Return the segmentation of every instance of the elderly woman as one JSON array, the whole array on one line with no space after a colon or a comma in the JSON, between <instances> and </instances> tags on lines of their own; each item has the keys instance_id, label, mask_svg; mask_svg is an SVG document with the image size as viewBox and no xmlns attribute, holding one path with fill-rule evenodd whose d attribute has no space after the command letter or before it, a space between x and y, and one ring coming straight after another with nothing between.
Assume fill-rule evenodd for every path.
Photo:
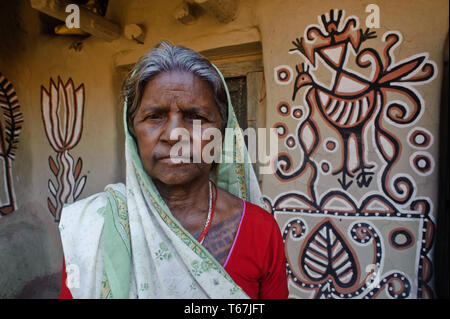
<instances>
[{"instance_id":1,"label":"elderly woman","mask_svg":"<svg viewBox=\"0 0 450 319\"><path fill-rule=\"evenodd\" d=\"M124 121L126 140L126 184L109 185L101 192L67 206L63 209L60 228L64 257L62 298L287 298L288 294L283 242L277 223L269 213L257 205L263 205L258 184L246 150L242 134L232 135L225 128L239 128L222 74L207 60L192 50L162 42L149 52L138 62L125 83L125 100ZM193 142L193 122L200 121L202 131L212 127L224 133L222 155L245 160L228 162L192 161L193 151L187 159L171 156L171 148L181 141L172 130L182 128L190 134L189 144ZM202 150L210 140L201 141Z\"/></svg>"}]
</instances>

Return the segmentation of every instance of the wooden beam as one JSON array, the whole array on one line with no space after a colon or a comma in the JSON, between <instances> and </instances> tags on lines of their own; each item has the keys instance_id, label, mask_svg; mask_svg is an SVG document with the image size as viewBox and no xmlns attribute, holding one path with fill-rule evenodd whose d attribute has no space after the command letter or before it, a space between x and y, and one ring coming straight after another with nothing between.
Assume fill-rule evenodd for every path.
<instances>
[{"instance_id":1,"label":"wooden beam","mask_svg":"<svg viewBox=\"0 0 450 319\"><path fill-rule=\"evenodd\" d=\"M237 15L238 4L238 0L186 0L190 3L198 5L211 15L215 17L219 22L224 23L228 23L235 19Z\"/></svg>"},{"instance_id":2,"label":"wooden beam","mask_svg":"<svg viewBox=\"0 0 450 319\"><path fill-rule=\"evenodd\" d=\"M260 42L252 42L241 44L201 51L200 53L204 56L219 68L224 76L225 77L233 77L246 75L250 72L259 72L263 71L262 52L262 47Z\"/></svg>"},{"instance_id":3,"label":"wooden beam","mask_svg":"<svg viewBox=\"0 0 450 319\"><path fill-rule=\"evenodd\" d=\"M120 37L121 33L121 29L119 25L111 21L106 19L101 16L90 11L82 6L79 6L80 10L80 28L84 31L92 35L110 42ZM65 11L67 6L72 3L66 0L30 0L32 8L65 22L66 18L70 14Z\"/></svg>"}]
</instances>

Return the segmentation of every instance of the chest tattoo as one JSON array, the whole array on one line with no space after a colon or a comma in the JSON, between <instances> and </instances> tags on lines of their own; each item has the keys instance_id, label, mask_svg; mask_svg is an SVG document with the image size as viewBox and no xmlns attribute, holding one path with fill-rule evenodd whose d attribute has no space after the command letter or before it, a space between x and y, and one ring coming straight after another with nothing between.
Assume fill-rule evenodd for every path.
<instances>
[{"instance_id":1,"label":"chest tattoo","mask_svg":"<svg viewBox=\"0 0 450 319\"><path fill-rule=\"evenodd\" d=\"M241 220L242 211L230 218L218 224L211 227L207 234L203 243L203 245L222 266L225 262L233 243ZM195 238L199 237L200 233L194 235Z\"/></svg>"}]
</instances>

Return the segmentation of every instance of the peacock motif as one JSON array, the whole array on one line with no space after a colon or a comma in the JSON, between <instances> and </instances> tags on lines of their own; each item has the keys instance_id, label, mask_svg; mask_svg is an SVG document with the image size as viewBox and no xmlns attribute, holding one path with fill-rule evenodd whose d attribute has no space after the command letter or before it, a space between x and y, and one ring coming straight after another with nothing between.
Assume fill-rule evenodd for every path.
<instances>
[{"instance_id":1,"label":"peacock motif","mask_svg":"<svg viewBox=\"0 0 450 319\"><path fill-rule=\"evenodd\" d=\"M307 39L301 38L292 42L296 46L290 52L300 52L313 67L317 64L316 54L333 73L330 87L320 84L310 70L310 65L303 63L296 65L297 76L295 80L292 99L295 100L300 89L306 88L305 100L312 113L317 109L327 124L336 131L342 142L342 164L331 173L339 176L338 181L345 191L356 181L358 187L368 187L373 179L374 167L366 158L366 147L363 137L371 122L375 126L376 146L386 164L382 174L383 189L388 196L397 203L405 203L411 198L413 187L411 180L404 176L397 176L394 180L394 189L388 184L392 168L400 155L401 149L399 140L383 126L384 114L395 125L399 126L411 124L420 116L423 108L421 98L411 86L425 83L435 76L435 66L426 53L418 54L394 64L393 50L401 43L401 36L398 32L392 31L385 34L382 39L386 44L383 54L384 61L376 50L372 48L361 49L361 45L365 40L376 38L375 31L357 29L357 20L351 16L345 21L344 26L340 28L343 13L340 9L337 14L331 9L329 16L322 15L322 23L326 32L315 26L308 28L306 34ZM346 67L346 62L349 58L350 50L354 51L356 65L362 69L372 68L368 79ZM388 99L388 93L403 96L408 103Z\"/></svg>"},{"instance_id":2,"label":"peacock motif","mask_svg":"<svg viewBox=\"0 0 450 319\"><path fill-rule=\"evenodd\" d=\"M394 52L403 40L402 33L393 30L385 32L380 38L381 45L376 49L367 44L379 37L374 31L359 29L357 16L345 17L344 10L332 10L319 17L319 25L308 25L303 36L292 41L294 46L288 53L302 56L295 68L285 64L274 67L274 80L279 85L292 85L292 104L283 97L277 105L278 114L298 121L294 134L289 131L288 123L278 121L273 125L288 150L300 149L296 158L291 152L278 152L274 176L283 183L298 179L294 189L279 193L273 200L264 196L265 204L277 220L282 231L287 259L286 268L293 298L433 298L432 275L432 255L435 227L431 198L421 195L413 175L402 170L409 151L404 142L416 151L408 157L414 172L421 176L429 176L433 170L433 157L426 150L433 142L433 134L426 129L417 125L425 109L425 102L416 87L431 82L437 74L437 67L425 52L397 60ZM406 140L398 132L410 126ZM404 263L405 258L411 258L409 263ZM327 153L320 153L319 146Z\"/></svg>"}]
</instances>

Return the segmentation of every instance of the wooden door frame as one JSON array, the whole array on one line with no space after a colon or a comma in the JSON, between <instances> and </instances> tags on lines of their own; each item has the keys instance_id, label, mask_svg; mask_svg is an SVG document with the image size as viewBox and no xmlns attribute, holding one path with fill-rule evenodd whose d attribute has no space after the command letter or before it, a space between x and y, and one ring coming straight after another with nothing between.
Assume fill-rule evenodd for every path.
<instances>
[{"instance_id":1,"label":"wooden door frame","mask_svg":"<svg viewBox=\"0 0 450 319\"><path fill-rule=\"evenodd\" d=\"M253 42L244 44L212 49L200 52L204 56L219 68L225 78L242 77L246 77L247 95L247 127L251 127L255 129L258 135L258 128L266 127L266 93L262 53L262 47L260 42ZM255 166L255 172L261 186L262 178L259 174L259 166L257 162Z\"/></svg>"}]
</instances>

